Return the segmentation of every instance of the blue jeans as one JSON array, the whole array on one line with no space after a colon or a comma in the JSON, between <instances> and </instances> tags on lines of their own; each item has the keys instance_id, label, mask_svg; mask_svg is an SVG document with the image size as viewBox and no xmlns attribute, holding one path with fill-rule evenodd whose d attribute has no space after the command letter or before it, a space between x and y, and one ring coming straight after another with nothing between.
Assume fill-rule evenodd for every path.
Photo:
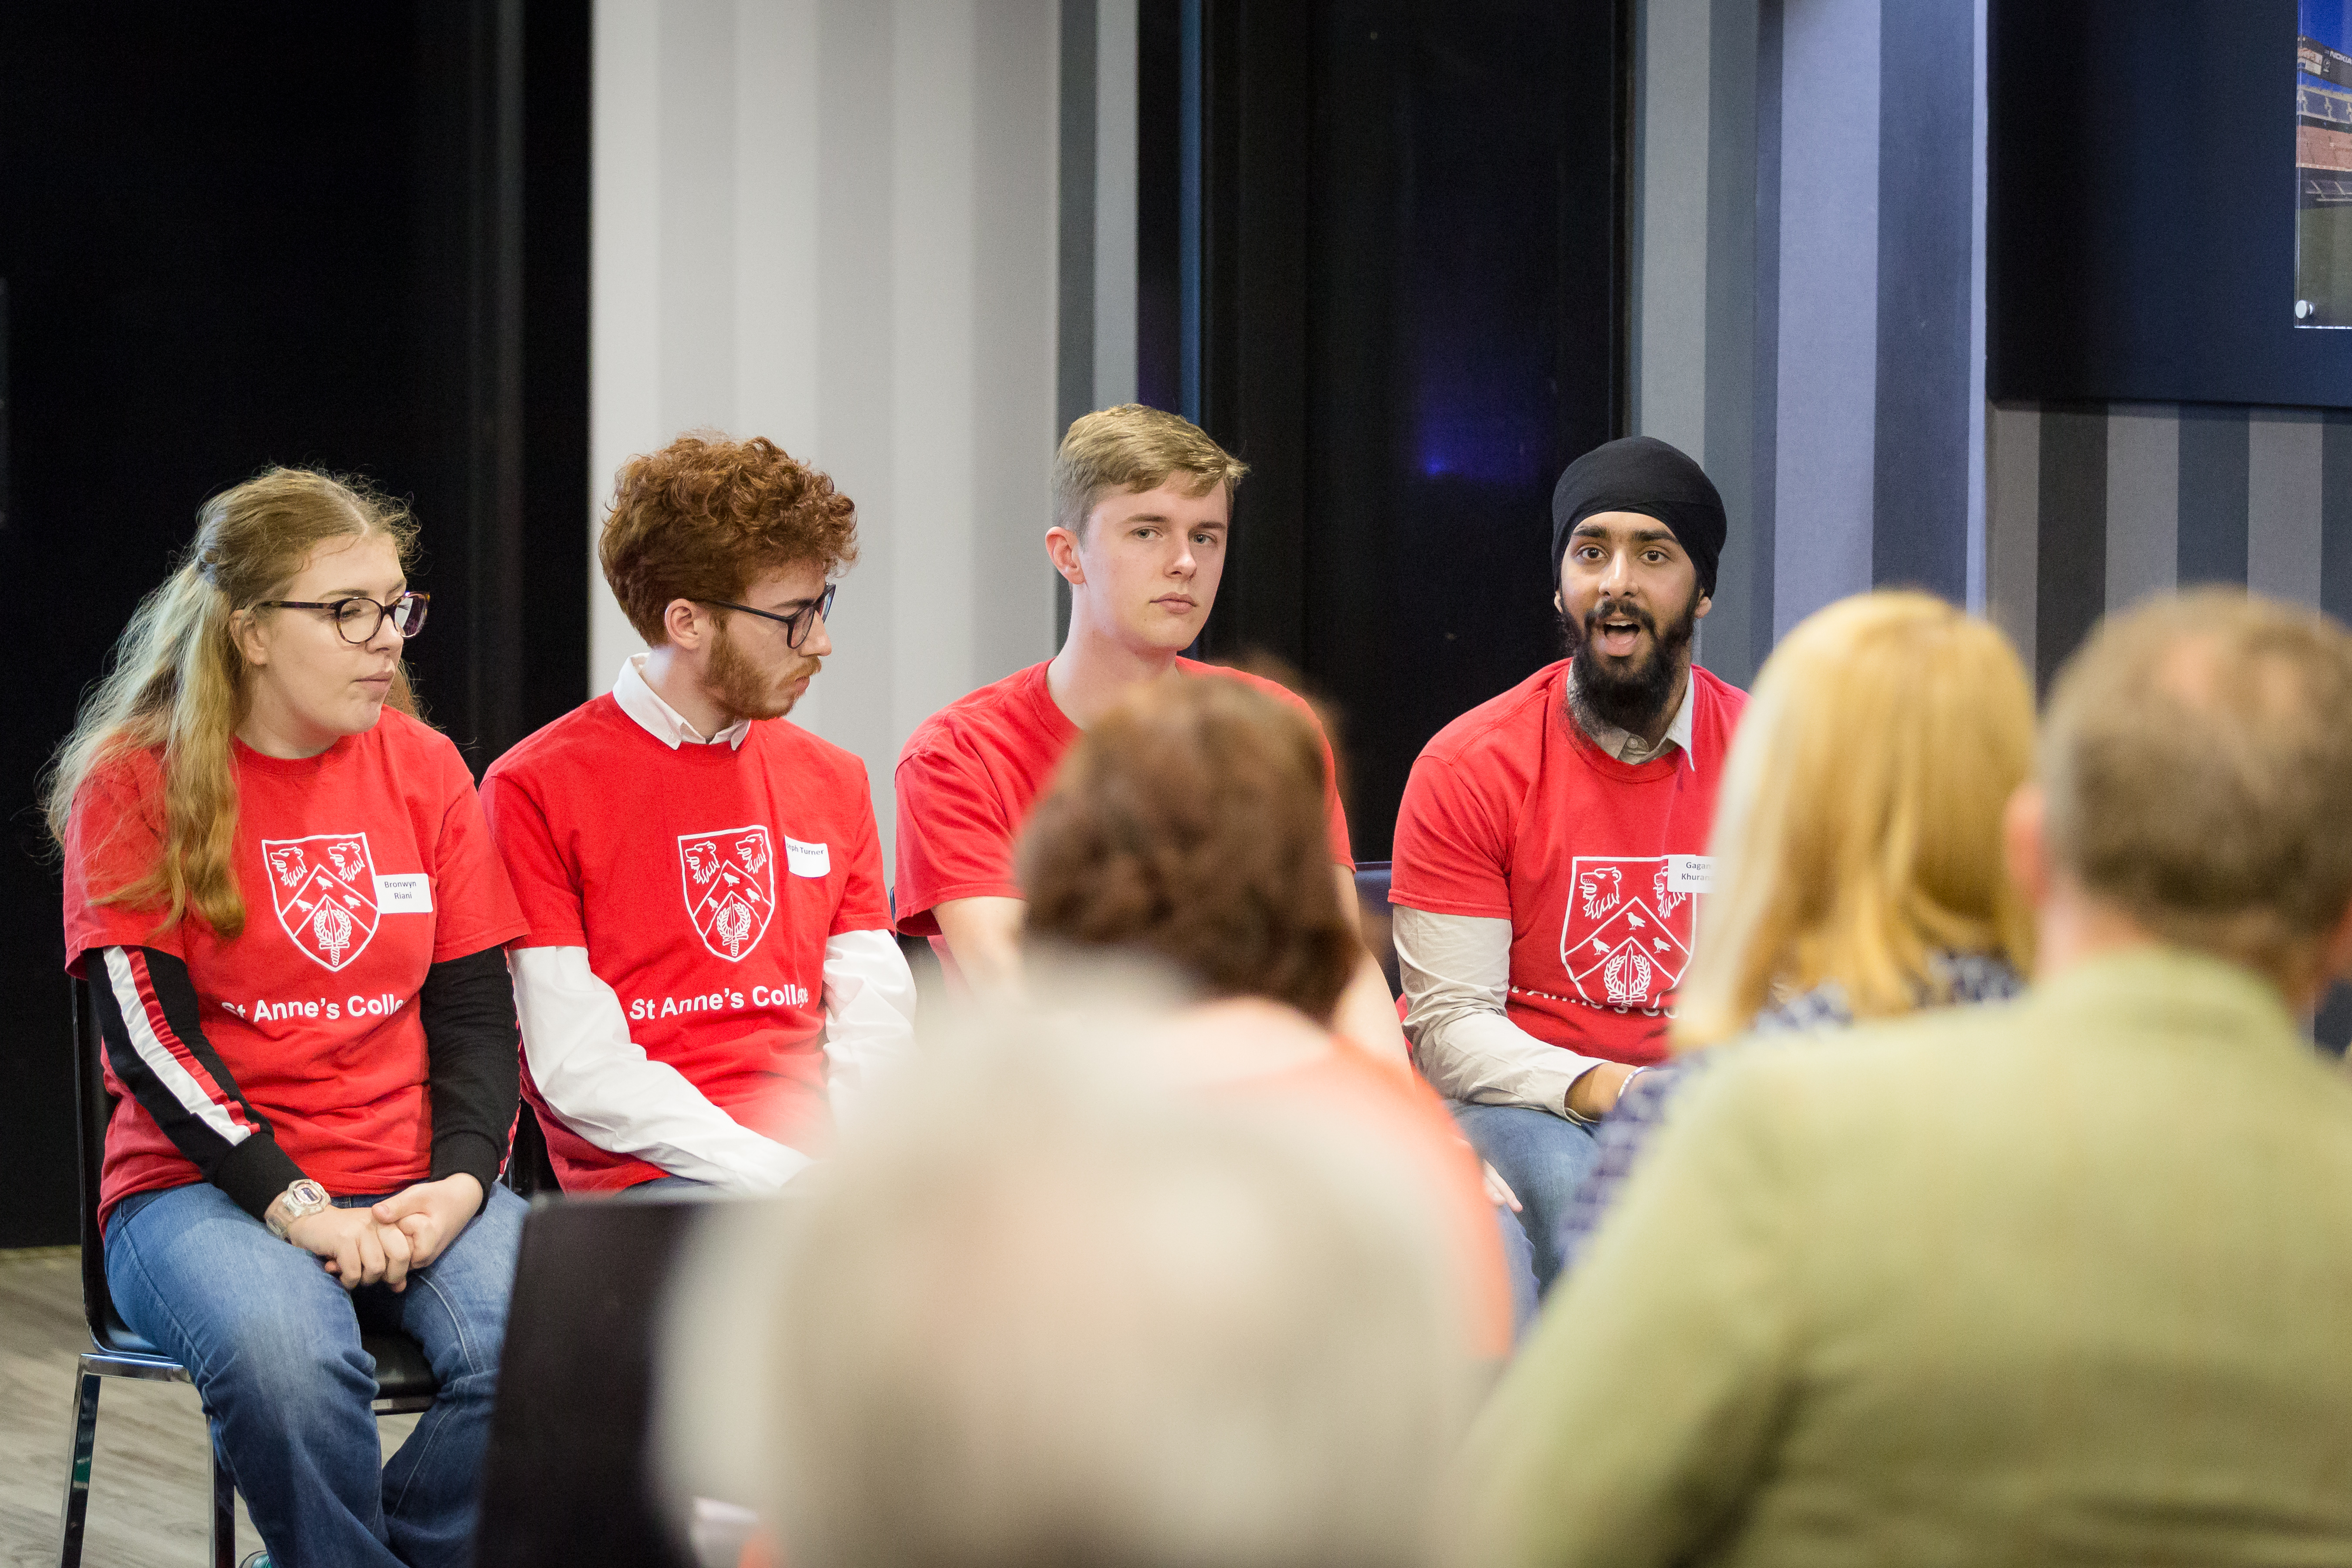
<instances>
[{"instance_id":1,"label":"blue jeans","mask_svg":"<svg viewBox=\"0 0 2352 1568\"><path fill-rule=\"evenodd\" d=\"M1494 1166L1517 1194L1523 1208L1517 1217L1530 1247L1534 1291L1538 1295L1549 1289L1562 1262L1558 1244L1559 1223L1599 1154L1592 1131L1550 1112L1524 1107L1449 1102L1455 1121L1484 1161Z\"/></svg>"},{"instance_id":2,"label":"blue jeans","mask_svg":"<svg viewBox=\"0 0 2352 1568\"><path fill-rule=\"evenodd\" d=\"M525 1205L503 1184L493 1184L484 1207L431 1266L411 1272L404 1293L373 1285L347 1294L313 1255L277 1238L218 1189L205 1183L126 1198L110 1217L104 1250L109 1286L125 1322L187 1368L255 1525L279 1568L466 1564L469 1560L479 1485ZM377 1330L401 1329L419 1342L440 1384L435 1402L387 1464L372 1412L373 1363L362 1347L361 1322ZM338 1197L338 1206L365 1206L375 1197Z\"/></svg>"}]
</instances>

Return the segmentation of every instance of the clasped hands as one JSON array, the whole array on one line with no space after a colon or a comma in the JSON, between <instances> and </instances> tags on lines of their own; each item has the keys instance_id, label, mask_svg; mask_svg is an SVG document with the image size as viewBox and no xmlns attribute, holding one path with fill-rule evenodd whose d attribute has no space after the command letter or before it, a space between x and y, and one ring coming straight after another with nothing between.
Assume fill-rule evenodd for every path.
<instances>
[{"instance_id":1,"label":"clasped hands","mask_svg":"<svg viewBox=\"0 0 2352 1568\"><path fill-rule=\"evenodd\" d=\"M287 1240L320 1258L325 1270L349 1290L378 1282L403 1292L409 1271L433 1263L480 1209L485 1194L478 1177L462 1173L438 1180L416 1184L367 1208L331 1207L293 1221L286 1229Z\"/></svg>"}]
</instances>

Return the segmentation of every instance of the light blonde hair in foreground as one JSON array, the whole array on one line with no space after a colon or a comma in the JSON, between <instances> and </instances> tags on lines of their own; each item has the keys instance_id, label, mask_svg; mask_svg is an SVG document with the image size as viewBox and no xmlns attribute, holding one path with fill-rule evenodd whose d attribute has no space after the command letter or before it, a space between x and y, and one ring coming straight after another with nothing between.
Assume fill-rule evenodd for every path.
<instances>
[{"instance_id":1,"label":"light blonde hair in foreground","mask_svg":"<svg viewBox=\"0 0 2352 1568\"><path fill-rule=\"evenodd\" d=\"M1229 498L1249 469L1196 426L1177 415L1131 403L1085 415L1072 423L1058 448L1053 470L1054 523L1083 537L1087 517L1105 495L1118 490L1154 490L1176 473L1190 476L1187 494L1202 496L1222 484Z\"/></svg>"},{"instance_id":2,"label":"light blonde hair in foreground","mask_svg":"<svg viewBox=\"0 0 2352 1568\"><path fill-rule=\"evenodd\" d=\"M2294 987L2316 978L2322 943L2352 902L2352 633L2317 612L2229 589L2210 588L2157 601L2106 621L2064 667L2053 690L2040 750L2049 847L2088 890L2166 941L2225 957Z\"/></svg>"},{"instance_id":3,"label":"light blonde hair in foreground","mask_svg":"<svg viewBox=\"0 0 2352 1568\"><path fill-rule=\"evenodd\" d=\"M2001 827L2007 800L2030 772L2033 738L2032 692L2014 650L1999 629L1924 593L1890 590L1848 597L1810 616L1780 644L1760 672L1726 765L1712 841L1715 889L1703 900L1694 958L1678 995L1673 1037L1678 1049L1708 1045L1742 1033L1775 995L1836 981L1856 1017L1889 1016L1940 998L1929 956L1940 951L1999 953L2023 972L2031 963L2031 918L2006 876Z\"/></svg>"},{"instance_id":4,"label":"light blonde hair in foreground","mask_svg":"<svg viewBox=\"0 0 2352 1568\"><path fill-rule=\"evenodd\" d=\"M65 845L83 787L111 758L145 750L161 752L164 819L161 857L147 874L121 887L99 890L99 903L163 904L163 930L191 909L224 938L241 932L246 910L231 858L239 809L231 741L247 712L246 662L232 636L234 623L258 601L278 596L321 543L380 535L391 541L404 566L414 552L415 527L405 507L347 479L300 468L272 468L204 502L195 538L169 578L141 603L115 647L112 667L85 699L75 727L55 753L44 787L46 824L58 844ZM414 715L416 707L404 664L396 667L385 705Z\"/></svg>"},{"instance_id":5,"label":"light blonde hair in foreground","mask_svg":"<svg viewBox=\"0 0 2352 1568\"><path fill-rule=\"evenodd\" d=\"M792 1568L1416 1568L1432 1561L1434 1493L1474 1392L1457 1292L1448 1277L1440 1220L1423 1194L1358 1129L1180 1088L1181 1074L1152 1073L1138 1047L1184 1053L1186 1024L1091 1004L1073 1013L1003 1015L931 1042L918 1089L905 1101L875 1101L841 1152L767 1211L746 1206L699 1247L670 1337L688 1366L714 1338L730 1348L698 1380L677 1362L663 1430L676 1486L725 1485L712 1435L742 1429L725 1405L753 1399L754 1484Z\"/></svg>"}]
</instances>

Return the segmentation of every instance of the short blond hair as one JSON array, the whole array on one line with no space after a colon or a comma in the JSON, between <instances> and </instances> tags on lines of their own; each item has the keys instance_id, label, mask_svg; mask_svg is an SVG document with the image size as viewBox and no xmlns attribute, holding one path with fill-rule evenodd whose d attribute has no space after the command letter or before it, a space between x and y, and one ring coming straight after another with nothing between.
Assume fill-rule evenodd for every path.
<instances>
[{"instance_id":1,"label":"short blond hair","mask_svg":"<svg viewBox=\"0 0 2352 1568\"><path fill-rule=\"evenodd\" d=\"M1188 475L1194 482L1186 493L1202 497L1222 484L1229 498L1249 469L1188 419L1147 406L1131 403L1084 415L1071 424L1055 455L1053 489L1055 525L1083 536L1085 521L1105 494L1155 489L1175 474Z\"/></svg>"},{"instance_id":2,"label":"short blond hair","mask_svg":"<svg viewBox=\"0 0 2352 1568\"><path fill-rule=\"evenodd\" d=\"M1703 900L1694 961L1678 995L1674 1037L1678 1047L1707 1045L1743 1032L1775 994L1836 982L1857 1017L1889 1016L1945 997L1933 956L1943 952L1991 952L2030 966L2031 919L2005 873L2001 826L2008 799L2029 773L2033 748L2033 694L2016 653L1999 629L1924 593L1892 590L1855 595L1814 613L1786 637L1763 667L1726 765L1712 845L1715 889Z\"/></svg>"},{"instance_id":3,"label":"short blond hair","mask_svg":"<svg viewBox=\"0 0 2352 1568\"><path fill-rule=\"evenodd\" d=\"M2320 613L2227 588L2209 588L2158 600L2108 620L2065 665L2053 691L2038 758L2047 794L2047 837L2056 858L2090 891L2162 939L2227 958L2291 984L2307 979L2320 943L2352 902L2352 635Z\"/></svg>"}]
</instances>

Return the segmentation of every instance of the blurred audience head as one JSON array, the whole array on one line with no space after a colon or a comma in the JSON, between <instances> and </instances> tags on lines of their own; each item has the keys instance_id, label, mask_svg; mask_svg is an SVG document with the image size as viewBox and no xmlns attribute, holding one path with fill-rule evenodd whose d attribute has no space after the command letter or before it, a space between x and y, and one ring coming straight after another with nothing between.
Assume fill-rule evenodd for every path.
<instances>
[{"instance_id":1,"label":"blurred audience head","mask_svg":"<svg viewBox=\"0 0 2352 1568\"><path fill-rule=\"evenodd\" d=\"M1178 677L1151 684L1089 728L1064 760L1052 788L1036 806L1019 843L1019 877L1027 895L1026 932L1034 942L1071 949L1115 948L1164 961L1211 995L1270 997L1328 1025L1356 965L1360 947L1339 900L1324 818L1328 764L1320 735L1297 709L1238 679Z\"/></svg>"},{"instance_id":2,"label":"blurred audience head","mask_svg":"<svg viewBox=\"0 0 2352 1568\"><path fill-rule=\"evenodd\" d=\"M652 647L665 642L667 607L678 599L703 605L740 601L753 580L783 568L815 565L828 580L854 563L857 552L856 507L825 473L795 459L764 437L740 440L709 433L682 436L659 451L632 458L617 472L613 502L600 536L599 555L605 579L635 630Z\"/></svg>"},{"instance_id":3,"label":"blurred audience head","mask_svg":"<svg viewBox=\"0 0 2352 1568\"><path fill-rule=\"evenodd\" d=\"M1707 1045L1740 1033L1775 995L1836 982L1856 1017L1893 1016L1940 999L1934 956L1955 952L2001 955L2022 971L2030 964L2030 915L2006 874L2001 838L2004 806L2032 764L2033 706L2031 686L2009 641L1993 626L1924 593L1880 592L1846 598L1811 616L1780 642L1761 670L1727 763L1712 842L1713 891L1703 900L1696 952L1676 1000L1676 1044Z\"/></svg>"},{"instance_id":4,"label":"blurred audience head","mask_svg":"<svg viewBox=\"0 0 2352 1568\"><path fill-rule=\"evenodd\" d=\"M1056 453L1053 478L1055 525L1084 539L1089 514L1107 495L1120 491L1150 491L1177 478L1185 494L1200 497L1223 486L1228 500L1248 469L1196 426L1177 415L1131 403L1084 415L1071 424Z\"/></svg>"},{"instance_id":5,"label":"blurred audience head","mask_svg":"<svg viewBox=\"0 0 2352 1568\"><path fill-rule=\"evenodd\" d=\"M2332 963L2326 950L2352 900L2352 633L2316 612L2218 587L2163 598L2106 620L2063 668L2053 690L2039 747L2040 799L2020 805L2046 855L2028 858L2021 879L2055 875L2156 938L2221 956L2269 976L2293 993L2315 985Z\"/></svg>"},{"instance_id":6,"label":"blurred audience head","mask_svg":"<svg viewBox=\"0 0 2352 1568\"><path fill-rule=\"evenodd\" d=\"M1053 1016L999 1016L937 1049L921 1092L893 1106L775 1206L744 1206L706 1241L703 1264L735 1284L681 1292L754 1352L733 1365L732 1398L756 1388L759 1500L793 1568L1400 1568L1429 1561L1431 1487L1466 1415L1470 1376L1434 1209L1391 1160L1339 1122L1172 1091L1165 1070L1181 1046L1152 1037L1186 1024L1084 1007ZM721 1401L671 1408L667 1426L689 1440L671 1464L686 1487L714 1433L740 1430Z\"/></svg>"}]
</instances>

